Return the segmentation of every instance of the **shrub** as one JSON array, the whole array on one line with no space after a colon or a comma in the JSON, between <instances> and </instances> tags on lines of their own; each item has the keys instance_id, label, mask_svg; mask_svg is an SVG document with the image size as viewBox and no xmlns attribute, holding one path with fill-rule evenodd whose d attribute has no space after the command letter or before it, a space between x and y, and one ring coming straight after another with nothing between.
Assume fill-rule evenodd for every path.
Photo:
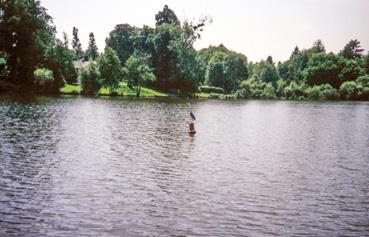
<instances>
[{"instance_id":1,"label":"shrub","mask_svg":"<svg viewBox=\"0 0 369 237\"><path fill-rule=\"evenodd\" d=\"M211 86L202 86L199 88L201 92L206 93L213 93L224 94L225 92L223 88Z\"/></svg>"},{"instance_id":2,"label":"shrub","mask_svg":"<svg viewBox=\"0 0 369 237\"><path fill-rule=\"evenodd\" d=\"M292 99L296 99L307 96L306 95L306 93L307 87L305 83L298 83L294 81L293 81L286 87L285 87L284 91L284 95L288 98Z\"/></svg>"},{"instance_id":3,"label":"shrub","mask_svg":"<svg viewBox=\"0 0 369 237\"><path fill-rule=\"evenodd\" d=\"M47 92L51 92L53 89L54 80L53 73L51 70L44 68L39 68L34 71L35 82L34 80L34 82L39 88L40 86L41 91Z\"/></svg>"},{"instance_id":4,"label":"shrub","mask_svg":"<svg viewBox=\"0 0 369 237\"><path fill-rule=\"evenodd\" d=\"M284 90L287 85L287 81L283 80L284 79L279 79L276 83L276 93L279 97L284 96Z\"/></svg>"},{"instance_id":5,"label":"shrub","mask_svg":"<svg viewBox=\"0 0 369 237\"><path fill-rule=\"evenodd\" d=\"M321 88L319 96L322 99L328 99L333 100L338 98L339 97L339 93L338 93L337 89L333 88L330 84L323 84L325 85L321 85L320 89Z\"/></svg>"},{"instance_id":6,"label":"shrub","mask_svg":"<svg viewBox=\"0 0 369 237\"><path fill-rule=\"evenodd\" d=\"M359 93L359 89L360 89L355 81L348 81L346 82L345 82L340 86L339 91L342 98L347 99L355 99Z\"/></svg>"},{"instance_id":7,"label":"shrub","mask_svg":"<svg viewBox=\"0 0 369 237\"><path fill-rule=\"evenodd\" d=\"M277 98L274 88L271 83L267 83L264 88L261 95L261 98L268 99L273 99Z\"/></svg>"},{"instance_id":8,"label":"shrub","mask_svg":"<svg viewBox=\"0 0 369 237\"><path fill-rule=\"evenodd\" d=\"M358 77L356 81L357 85L358 92L357 99L364 100L369 100L369 75L364 75L359 77Z\"/></svg>"},{"instance_id":9,"label":"shrub","mask_svg":"<svg viewBox=\"0 0 369 237\"><path fill-rule=\"evenodd\" d=\"M358 77L356 81L357 83L362 85L364 87L369 87L369 75L366 75Z\"/></svg>"},{"instance_id":10,"label":"shrub","mask_svg":"<svg viewBox=\"0 0 369 237\"><path fill-rule=\"evenodd\" d=\"M35 81L35 83L41 86L47 85L46 84L46 82L55 80L54 79L53 77L53 73L52 71L45 68L39 68L34 71Z\"/></svg>"},{"instance_id":11,"label":"shrub","mask_svg":"<svg viewBox=\"0 0 369 237\"><path fill-rule=\"evenodd\" d=\"M320 99L320 90L321 90L320 86L315 85L315 86L307 88L306 90L307 98L311 100L316 100Z\"/></svg>"},{"instance_id":12,"label":"shrub","mask_svg":"<svg viewBox=\"0 0 369 237\"><path fill-rule=\"evenodd\" d=\"M252 98L269 99L273 99L277 97L273 86L272 83L267 83L255 77L252 77L252 78L241 82L240 87L241 88L238 92L237 95L241 96L243 98L247 98L251 97Z\"/></svg>"},{"instance_id":13,"label":"shrub","mask_svg":"<svg viewBox=\"0 0 369 237\"><path fill-rule=\"evenodd\" d=\"M339 95L336 89L334 88L329 84L324 84L322 85L316 85L312 87L308 87L305 92L309 100L318 100L333 99L337 99Z\"/></svg>"},{"instance_id":14,"label":"shrub","mask_svg":"<svg viewBox=\"0 0 369 237\"><path fill-rule=\"evenodd\" d=\"M91 62L87 67L81 69L81 71L78 79L80 83L82 91L81 90L82 94L90 95L94 95L100 90L101 86L100 81L99 83L100 75L99 71L95 63Z\"/></svg>"}]
</instances>

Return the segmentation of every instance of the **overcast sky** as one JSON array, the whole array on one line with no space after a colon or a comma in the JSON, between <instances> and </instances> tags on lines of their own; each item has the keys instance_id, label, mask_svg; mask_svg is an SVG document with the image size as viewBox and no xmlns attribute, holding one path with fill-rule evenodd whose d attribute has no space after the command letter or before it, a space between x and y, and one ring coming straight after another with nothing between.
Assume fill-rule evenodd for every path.
<instances>
[{"instance_id":1,"label":"overcast sky","mask_svg":"<svg viewBox=\"0 0 369 237\"><path fill-rule=\"evenodd\" d=\"M275 61L288 59L294 47L307 48L311 46L315 40L321 39L325 45L328 51L339 52L350 39L358 39L365 50L369 50L369 0L211 0L84 0L41 0L41 4L48 9L48 13L53 17L60 38L63 31L67 32L71 40L73 25L79 29L79 36L82 42L83 48L87 48L89 32L94 32L99 50L102 51L105 45L105 39L116 24L126 23L140 27L144 25L155 26L155 15L166 4L175 12L180 19L197 19L202 16L206 15L213 18L213 23L206 28L202 35L202 40L196 43L196 48L201 48L222 43L230 49L243 53L252 61L258 61L272 55Z\"/></svg>"}]
</instances>

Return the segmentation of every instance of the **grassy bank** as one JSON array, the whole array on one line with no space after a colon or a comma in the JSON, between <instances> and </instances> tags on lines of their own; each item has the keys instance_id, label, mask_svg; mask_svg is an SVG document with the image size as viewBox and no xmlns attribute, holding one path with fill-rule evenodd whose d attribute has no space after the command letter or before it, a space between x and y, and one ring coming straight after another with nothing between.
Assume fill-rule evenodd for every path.
<instances>
[{"instance_id":1,"label":"grassy bank","mask_svg":"<svg viewBox=\"0 0 369 237\"><path fill-rule=\"evenodd\" d=\"M120 82L119 87L110 92L109 88L104 87L99 90L98 95L103 96L112 96L136 97L136 90L128 87L126 82ZM177 96L175 95L166 93L150 88L142 87L140 97L150 98L157 97L162 97ZM199 92L201 93L196 93L191 97L202 99L236 99L234 95L225 95L214 93L209 93ZM65 84L65 86L60 89L60 94L81 95L81 89L80 85Z\"/></svg>"},{"instance_id":2,"label":"grassy bank","mask_svg":"<svg viewBox=\"0 0 369 237\"><path fill-rule=\"evenodd\" d=\"M136 90L128 87L126 82L120 82L119 87L115 89L111 92L108 88L104 87L99 90L98 95L109 96L114 95L131 97L135 97L136 95ZM166 97L170 95L153 89L149 88L142 87L140 97ZM60 89L60 93L63 94L71 94L76 95L81 94L81 89L80 85L76 85L66 84L65 86Z\"/></svg>"}]
</instances>

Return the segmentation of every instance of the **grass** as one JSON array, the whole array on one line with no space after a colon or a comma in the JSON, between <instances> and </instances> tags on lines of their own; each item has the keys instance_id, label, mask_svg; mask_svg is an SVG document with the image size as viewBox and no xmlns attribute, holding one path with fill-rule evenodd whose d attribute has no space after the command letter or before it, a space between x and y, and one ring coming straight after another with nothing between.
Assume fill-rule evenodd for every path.
<instances>
[{"instance_id":1,"label":"grass","mask_svg":"<svg viewBox=\"0 0 369 237\"><path fill-rule=\"evenodd\" d=\"M66 83L64 87L60 89L60 93L65 94L80 94L81 90L81 89L80 85L76 85L67 84Z\"/></svg>"},{"instance_id":2,"label":"grass","mask_svg":"<svg viewBox=\"0 0 369 237\"><path fill-rule=\"evenodd\" d=\"M126 82L120 82L118 88L113 90L111 94L109 88L103 87L100 89L98 93L99 95L110 96L112 93L119 96L124 96L135 97L136 95L136 91L135 89L131 89L128 87ZM141 90L140 97L165 97L169 96L169 95L153 89L149 88L142 87ZM81 93L81 89L80 85L76 85L66 84L63 88L59 89L62 94L79 94Z\"/></svg>"}]
</instances>

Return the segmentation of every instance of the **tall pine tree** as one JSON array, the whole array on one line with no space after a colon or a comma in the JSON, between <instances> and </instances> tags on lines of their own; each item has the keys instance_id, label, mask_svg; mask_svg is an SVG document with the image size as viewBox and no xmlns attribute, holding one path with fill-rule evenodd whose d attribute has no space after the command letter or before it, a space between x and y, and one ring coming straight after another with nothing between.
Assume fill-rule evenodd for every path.
<instances>
[{"instance_id":1,"label":"tall pine tree","mask_svg":"<svg viewBox=\"0 0 369 237\"><path fill-rule=\"evenodd\" d=\"M75 27L73 27L73 32L72 47L76 56L76 59L81 59L83 57L83 53L82 46L80 40L78 36L78 29Z\"/></svg>"},{"instance_id":2,"label":"tall pine tree","mask_svg":"<svg viewBox=\"0 0 369 237\"><path fill-rule=\"evenodd\" d=\"M87 56L88 54L89 59L95 60L98 56L98 50L95 39L94 34L91 32L89 35L89 43L87 51Z\"/></svg>"}]
</instances>

